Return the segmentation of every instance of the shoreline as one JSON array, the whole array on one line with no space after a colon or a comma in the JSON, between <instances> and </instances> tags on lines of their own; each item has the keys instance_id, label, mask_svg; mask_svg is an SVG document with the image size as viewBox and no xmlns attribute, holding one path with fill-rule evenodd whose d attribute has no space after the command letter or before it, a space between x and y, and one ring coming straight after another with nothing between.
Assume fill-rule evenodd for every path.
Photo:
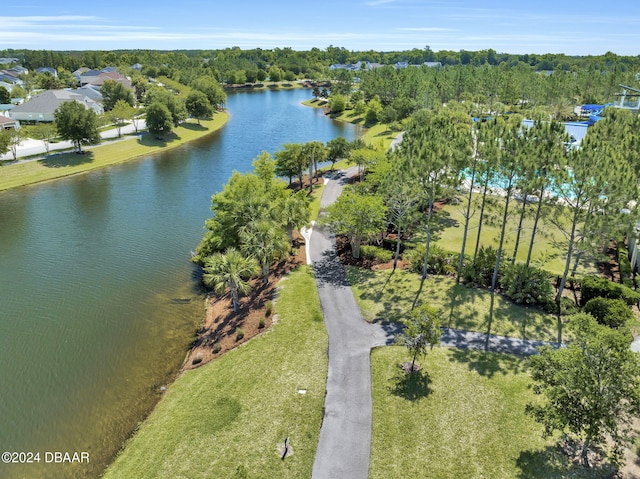
<instances>
[{"instance_id":1,"label":"shoreline","mask_svg":"<svg viewBox=\"0 0 640 479\"><path fill-rule=\"evenodd\" d=\"M162 141L152 138L147 131L138 133L85 148L84 155L79 155L72 151L67 151L25 159L21 158L0 166L0 191L4 191L19 187L23 187L65 178L138 159L153 154L167 151L207 136L218 131L226 124L230 117L228 111L224 110L215 113L211 120L203 120L199 126L196 122L184 122L173 131L170 139ZM130 144L132 140L137 140L134 144Z\"/></svg>"}]
</instances>

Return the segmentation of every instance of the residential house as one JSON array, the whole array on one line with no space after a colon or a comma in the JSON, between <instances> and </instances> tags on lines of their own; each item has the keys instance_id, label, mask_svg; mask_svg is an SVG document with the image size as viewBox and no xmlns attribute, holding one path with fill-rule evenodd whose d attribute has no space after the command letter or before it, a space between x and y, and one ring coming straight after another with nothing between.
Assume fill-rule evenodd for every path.
<instances>
[{"instance_id":1,"label":"residential house","mask_svg":"<svg viewBox=\"0 0 640 479\"><path fill-rule=\"evenodd\" d=\"M16 129L16 130L20 128L19 122L8 117L0 115L0 130Z\"/></svg>"},{"instance_id":2,"label":"residential house","mask_svg":"<svg viewBox=\"0 0 640 479\"><path fill-rule=\"evenodd\" d=\"M27 68L21 66L21 65L17 65L13 67L5 71L10 74L21 75L23 74L26 75L30 72Z\"/></svg>"},{"instance_id":3,"label":"residential house","mask_svg":"<svg viewBox=\"0 0 640 479\"><path fill-rule=\"evenodd\" d=\"M3 57L1 58L0 59L0 64L6 65L7 64L18 63L19 61L19 59L11 57Z\"/></svg>"},{"instance_id":4,"label":"residential house","mask_svg":"<svg viewBox=\"0 0 640 479\"><path fill-rule=\"evenodd\" d=\"M40 67L36 69L36 73L48 73L57 78L58 77L58 73L56 69L52 67Z\"/></svg>"},{"instance_id":5,"label":"residential house","mask_svg":"<svg viewBox=\"0 0 640 479\"><path fill-rule=\"evenodd\" d=\"M99 115L104 113L104 109L101 103L93 100L85 95L77 93L72 90L48 90L32 98L28 101L11 109L10 114L11 119L28 122L54 122L54 113L62 103L69 101L76 101L82 104L88 109L92 110Z\"/></svg>"},{"instance_id":6,"label":"residential house","mask_svg":"<svg viewBox=\"0 0 640 479\"><path fill-rule=\"evenodd\" d=\"M81 87L74 90L76 93L84 95L95 101L99 102L103 102L103 96L99 88L90 84Z\"/></svg>"},{"instance_id":7,"label":"residential house","mask_svg":"<svg viewBox=\"0 0 640 479\"><path fill-rule=\"evenodd\" d=\"M16 85L21 86L21 88L24 84L23 80L22 80L15 75L10 74L5 71L0 71L0 82L2 82L7 83L11 85L11 88Z\"/></svg>"}]
</instances>

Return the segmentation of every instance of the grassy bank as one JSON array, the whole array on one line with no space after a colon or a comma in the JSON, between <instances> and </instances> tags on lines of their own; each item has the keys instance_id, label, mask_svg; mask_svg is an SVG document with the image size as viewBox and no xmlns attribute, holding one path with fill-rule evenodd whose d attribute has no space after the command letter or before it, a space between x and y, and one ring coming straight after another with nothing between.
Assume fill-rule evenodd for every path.
<instances>
[{"instance_id":1,"label":"grassy bank","mask_svg":"<svg viewBox=\"0 0 640 479\"><path fill-rule=\"evenodd\" d=\"M605 477L602 470L587 470L573 464L557 452L553 439L542 440L542 427L524 413L525 404L535 399L532 391L527 387L530 381L524 360L513 356L443 348L436 348L421 361L422 371L411 376L401 373L398 364L409 359L405 348L390 347L376 350L372 354L373 406L373 429L370 474L371 479L397 477L415 478L430 477L442 479L475 478L509 479L516 478L588 478Z\"/></svg>"},{"instance_id":2,"label":"grassy bank","mask_svg":"<svg viewBox=\"0 0 640 479\"><path fill-rule=\"evenodd\" d=\"M334 114L329 116L335 120L363 126L363 135L361 137L366 144L374 146L378 146L383 149L388 149L392 141L400 132L389 129L388 125L381 123L377 123L368 127L364 127L364 115L358 115L352 110L346 110L339 114ZM323 109L328 105L325 99L312 99L301 102L304 105L313 108Z\"/></svg>"},{"instance_id":3,"label":"grassy bank","mask_svg":"<svg viewBox=\"0 0 640 479\"><path fill-rule=\"evenodd\" d=\"M5 164L0 167L0 191L16 187L42 182L73 175L127 161L180 146L188 142L210 134L222 127L228 119L228 114L224 112L215 113L213 120L201 121L201 126L194 122L184 123L175 129L168 139L161 141L146 133L142 134L142 141L138 141L138 135L129 136L120 141L112 142L87 149L81 156L73 152L61 153L55 153L43 158L19 162L14 164Z\"/></svg>"},{"instance_id":4,"label":"grassy bank","mask_svg":"<svg viewBox=\"0 0 640 479\"><path fill-rule=\"evenodd\" d=\"M204 478L262 477L293 478L310 477L321 423L327 368L327 338L311 267L301 267L284 280L275 308L280 320L271 330L199 369L186 372L170 386L165 396L106 472L104 479L131 478L188 477L192 479ZM282 461L278 447L288 436L294 454Z\"/></svg>"},{"instance_id":5,"label":"grassy bank","mask_svg":"<svg viewBox=\"0 0 640 479\"><path fill-rule=\"evenodd\" d=\"M439 309L442 326L466 330L534 340L557 341L558 335L556 318L540 310L518 306L499 295L495 295L493 313L491 314L491 296L488 290L466 287L462 285L456 285L452 278L443 276L432 276L426 280L418 302L426 302ZM348 273L353 290L364 317L368 320L379 318L396 321L406 318L419 289L420 278L418 274L398 269L393 275L388 271L373 271L349 266ZM565 334L562 339L567 339Z\"/></svg>"}]
</instances>

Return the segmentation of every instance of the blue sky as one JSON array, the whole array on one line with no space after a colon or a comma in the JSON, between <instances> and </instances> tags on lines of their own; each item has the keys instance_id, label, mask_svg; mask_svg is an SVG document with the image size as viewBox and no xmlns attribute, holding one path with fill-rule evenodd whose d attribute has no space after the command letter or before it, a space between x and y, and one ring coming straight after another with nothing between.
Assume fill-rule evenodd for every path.
<instances>
[{"instance_id":1,"label":"blue sky","mask_svg":"<svg viewBox=\"0 0 640 479\"><path fill-rule=\"evenodd\" d=\"M62 50L159 49L215 49L236 46L243 48L261 48L290 47L296 50L337 46L352 50L368 50L387 51L429 47L433 50L476 50L492 48L498 52L517 53L564 53L572 55L597 55L610 51L622 55L640 55L640 4L638 0L611 3L591 0L479 1L457 0L327 0L315 2L280 0L176 0L172 1L122 0L90 2L62 0L22 0L6 2L0 10L0 49L17 48Z\"/></svg>"}]
</instances>

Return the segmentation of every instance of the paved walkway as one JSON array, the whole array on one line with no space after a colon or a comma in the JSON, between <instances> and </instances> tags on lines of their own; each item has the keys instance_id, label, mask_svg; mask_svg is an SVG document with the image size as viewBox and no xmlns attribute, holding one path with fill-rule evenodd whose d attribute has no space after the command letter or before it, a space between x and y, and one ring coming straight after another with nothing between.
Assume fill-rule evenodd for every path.
<instances>
[{"instance_id":1,"label":"paved walkway","mask_svg":"<svg viewBox=\"0 0 640 479\"><path fill-rule=\"evenodd\" d=\"M308 259L313 263L319 295L329 339L329 364L323 420L312 473L313 479L367 479L369 470L372 422L372 402L370 352L373 347L392 344L400 328L396 323L368 323L363 319L347 278L346 271L336 255L334 235L324 228L304 231L308 246ZM542 342L529 341L444 328L441 340L441 345L519 354L532 354ZM321 209L325 208L338 198L349 176L356 174L357 170L354 166L346 171L334 173L327 183L321 201Z\"/></svg>"},{"instance_id":2,"label":"paved walkway","mask_svg":"<svg viewBox=\"0 0 640 479\"><path fill-rule=\"evenodd\" d=\"M24 141L17 149L17 158L30 157L34 160L39 159L47 154L45 145L43 141L29 138ZM133 124L127 124L121 128L122 138L118 138L118 134L117 129L110 129L100 133L102 140L118 141L131 138L123 136L136 132L136 130ZM50 154L63 150L74 149L73 143L69 141L60 141L55 143L50 143ZM142 134L146 127L145 119L137 120L138 131ZM13 160L13 154L10 152L0 156L0 161L9 160ZM90 149L96 145L91 145L83 149Z\"/></svg>"},{"instance_id":3,"label":"paved walkway","mask_svg":"<svg viewBox=\"0 0 640 479\"><path fill-rule=\"evenodd\" d=\"M323 420L312 475L313 479L364 479L368 477L372 421L370 351L372 347L386 344L394 339L392 332L387 333L381 325L368 324L362 317L349 284L346 273L335 252L335 237L327 229L317 228L312 232L309 250L314 269L325 322L329 338L329 364ZM321 207L326 207L339 196L347 176L343 173L337 173L326 185L321 202Z\"/></svg>"}]
</instances>

